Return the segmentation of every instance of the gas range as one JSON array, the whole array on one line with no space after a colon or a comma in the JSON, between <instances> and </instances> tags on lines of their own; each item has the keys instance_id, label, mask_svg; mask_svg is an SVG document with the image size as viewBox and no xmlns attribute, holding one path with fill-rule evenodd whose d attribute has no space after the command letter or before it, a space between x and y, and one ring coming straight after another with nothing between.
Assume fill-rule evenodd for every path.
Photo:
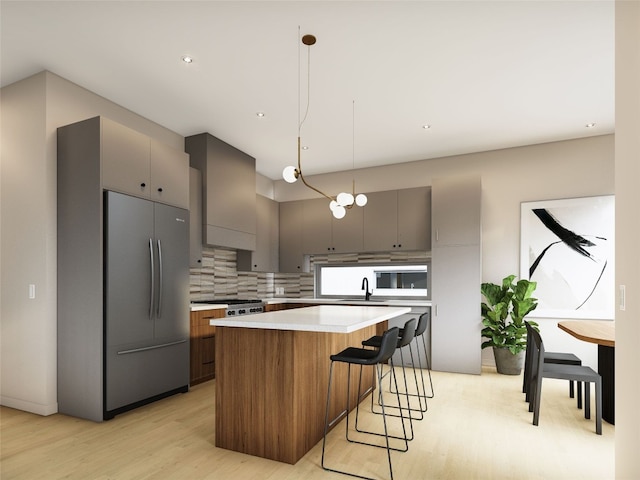
<instances>
[{"instance_id":1,"label":"gas range","mask_svg":"<svg viewBox=\"0 0 640 480\"><path fill-rule=\"evenodd\" d=\"M227 304L226 315L227 317L231 317L250 314L262 313L264 310L264 303L258 299L237 299L232 299L198 300L191 303L216 304Z\"/></svg>"}]
</instances>

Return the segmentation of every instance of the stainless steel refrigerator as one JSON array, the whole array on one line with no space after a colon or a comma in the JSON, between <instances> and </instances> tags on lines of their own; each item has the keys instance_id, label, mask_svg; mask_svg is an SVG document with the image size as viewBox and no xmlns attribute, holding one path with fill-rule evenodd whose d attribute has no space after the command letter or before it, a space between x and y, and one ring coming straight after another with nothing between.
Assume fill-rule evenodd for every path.
<instances>
[{"instance_id":1,"label":"stainless steel refrigerator","mask_svg":"<svg viewBox=\"0 0 640 480\"><path fill-rule=\"evenodd\" d=\"M104 418L108 419L121 412L167 395L188 390L189 374L189 257L189 214L187 210L113 192L106 191L104 206L104 287Z\"/></svg>"}]
</instances>

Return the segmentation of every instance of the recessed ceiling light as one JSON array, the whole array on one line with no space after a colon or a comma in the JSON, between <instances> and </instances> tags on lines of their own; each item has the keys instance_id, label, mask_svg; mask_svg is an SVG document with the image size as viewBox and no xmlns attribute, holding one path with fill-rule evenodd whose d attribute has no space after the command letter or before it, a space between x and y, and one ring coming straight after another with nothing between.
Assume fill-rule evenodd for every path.
<instances>
[{"instance_id":1,"label":"recessed ceiling light","mask_svg":"<svg viewBox=\"0 0 640 480\"><path fill-rule=\"evenodd\" d=\"M186 55L181 57L183 62L189 64L194 62L193 57Z\"/></svg>"},{"instance_id":2,"label":"recessed ceiling light","mask_svg":"<svg viewBox=\"0 0 640 480\"><path fill-rule=\"evenodd\" d=\"M432 126L428 124L424 124L423 126L422 124L422 128L426 130L430 129L431 127Z\"/></svg>"},{"instance_id":3,"label":"recessed ceiling light","mask_svg":"<svg viewBox=\"0 0 640 480\"><path fill-rule=\"evenodd\" d=\"M261 118L265 116L265 113L263 112L257 112L256 115L257 117Z\"/></svg>"},{"instance_id":4,"label":"recessed ceiling light","mask_svg":"<svg viewBox=\"0 0 640 480\"><path fill-rule=\"evenodd\" d=\"M307 150L310 148L307 146L302 146L302 150Z\"/></svg>"},{"instance_id":5,"label":"recessed ceiling light","mask_svg":"<svg viewBox=\"0 0 640 480\"><path fill-rule=\"evenodd\" d=\"M584 126L587 128L591 128L595 127L596 123L595 123L591 122L593 123L588 123Z\"/></svg>"}]
</instances>

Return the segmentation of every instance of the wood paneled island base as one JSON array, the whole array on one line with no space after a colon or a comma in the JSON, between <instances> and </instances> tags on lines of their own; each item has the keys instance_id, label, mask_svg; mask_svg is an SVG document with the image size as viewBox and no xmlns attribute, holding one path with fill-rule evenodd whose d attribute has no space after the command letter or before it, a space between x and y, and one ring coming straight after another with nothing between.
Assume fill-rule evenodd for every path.
<instances>
[{"instance_id":1,"label":"wood paneled island base","mask_svg":"<svg viewBox=\"0 0 640 480\"><path fill-rule=\"evenodd\" d=\"M373 309L387 313L377 321L355 331L344 333L222 326L225 319L211 320L216 326L216 409L215 444L219 447L291 464L294 464L322 439L323 434L330 356L349 346L360 346L363 340L376 334L376 324L410 310L386 307L332 307L336 309ZM341 369L336 369L329 417L335 419L346 406L347 370L346 365ZM288 314L289 319L294 310L247 316L254 320L258 317L282 318L274 316ZM373 370L370 366L363 377L363 385L373 386ZM357 392L356 388L352 388L350 406L355 408ZM352 369L352 386L356 386L359 369ZM294 311L317 309L327 312L327 308L309 307Z\"/></svg>"}]
</instances>

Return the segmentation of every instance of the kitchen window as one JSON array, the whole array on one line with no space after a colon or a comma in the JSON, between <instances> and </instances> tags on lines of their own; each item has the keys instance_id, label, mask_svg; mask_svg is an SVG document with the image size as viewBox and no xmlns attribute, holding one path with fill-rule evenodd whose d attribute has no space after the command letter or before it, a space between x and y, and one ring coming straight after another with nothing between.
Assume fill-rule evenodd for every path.
<instances>
[{"instance_id":1,"label":"kitchen window","mask_svg":"<svg viewBox=\"0 0 640 480\"><path fill-rule=\"evenodd\" d=\"M350 298L359 299L364 297L363 283L368 285L370 293L372 291L371 299L417 299L426 300L430 299L430 262L416 264L381 264L315 265L315 297L320 298ZM368 279L365 283L364 278Z\"/></svg>"}]
</instances>

